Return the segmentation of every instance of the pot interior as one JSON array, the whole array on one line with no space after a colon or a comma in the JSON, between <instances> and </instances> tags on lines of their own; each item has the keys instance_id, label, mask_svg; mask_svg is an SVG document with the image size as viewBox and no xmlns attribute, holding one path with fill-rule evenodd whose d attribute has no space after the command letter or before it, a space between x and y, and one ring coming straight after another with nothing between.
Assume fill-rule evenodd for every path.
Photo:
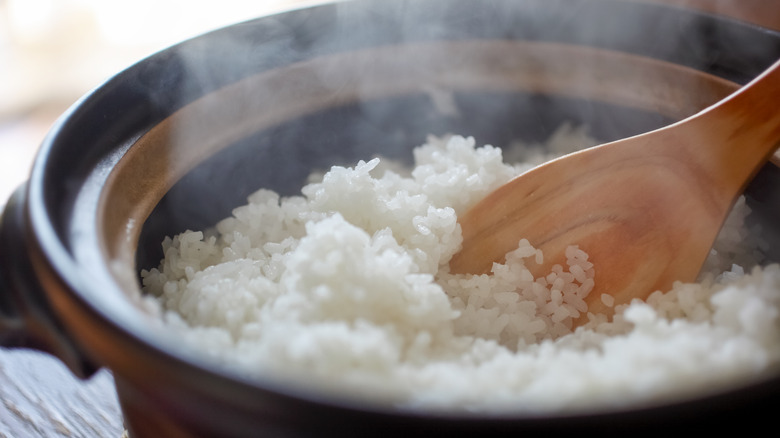
<instances>
[{"instance_id":1,"label":"pot interior","mask_svg":"<svg viewBox=\"0 0 780 438\"><path fill-rule=\"evenodd\" d=\"M410 44L322 57L255 75L207 95L180 109L137 140L113 169L104 188L99 217L108 258L134 261L136 267L154 267L162 255L159 248L164 236L212 226L259 188L269 188L285 195L297 194L310 172L353 163L380 155L411 163L411 149L423 143L427 135L457 134L474 136L478 143L508 148L514 141L542 142L563 123L586 126L597 140L605 142L648 131L689 116L730 94L738 85L710 74L658 60L613 51L553 43L489 41Z\"/></svg>"}]
</instances>

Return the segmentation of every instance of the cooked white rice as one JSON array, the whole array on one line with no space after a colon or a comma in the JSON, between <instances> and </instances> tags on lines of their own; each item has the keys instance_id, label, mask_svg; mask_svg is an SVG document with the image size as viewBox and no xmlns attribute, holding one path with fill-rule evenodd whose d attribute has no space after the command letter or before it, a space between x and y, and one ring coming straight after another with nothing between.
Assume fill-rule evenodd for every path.
<instances>
[{"instance_id":1,"label":"cooked white rice","mask_svg":"<svg viewBox=\"0 0 780 438\"><path fill-rule=\"evenodd\" d=\"M526 146L523 164L505 165L500 148L475 146L474 138L433 139L414 151L416 167L407 174L378 157L350 168L336 167L302 189L302 196L281 199L272 191L260 190L211 232L189 231L164 241L165 258L158 269L142 272L144 287L163 321L190 345L217 362L258 377L289 380L290 384L402 407L431 410L554 412L634 406L710 391L754 379L776 368L780 360L780 265L760 266L760 240L743 223L748 210L741 199L729 218L697 284L676 284L673 290L653 293L646 301L618 307L614 322L592 314L589 324L571 333L571 319L588 312L583 298L593 286L594 268L587 260L587 248L569 247L567 267L556 266L546 277L533 278L524 264L538 262L543 255L524 240L490 276L449 275L447 263L462 242L456 216L495 188L547 157L529 156ZM591 143L580 130L563 127L551 140L558 152ZM611 295L599 297L610 306Z\"/></svg>"}]
</instances>

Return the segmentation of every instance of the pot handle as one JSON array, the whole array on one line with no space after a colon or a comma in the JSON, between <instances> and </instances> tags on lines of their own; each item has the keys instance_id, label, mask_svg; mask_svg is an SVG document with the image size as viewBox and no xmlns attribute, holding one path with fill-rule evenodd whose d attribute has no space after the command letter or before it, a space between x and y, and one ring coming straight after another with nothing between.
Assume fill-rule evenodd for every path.
<instances>
[{"instance_id":1,"label":"pot handle","mask_svg":"<svg viewBox=\"0 0 780 438\"><path fill-rule=\"evenodd\" d=\"M53 311L42 286L36 277L30 260L28 230L25 202L26 184L16 190L7 203L0 219L0 347L31 348L51 354L59 359L78 377L89 378L97 369L68 334L64 327Z\"/></svg>"}]
</instances>

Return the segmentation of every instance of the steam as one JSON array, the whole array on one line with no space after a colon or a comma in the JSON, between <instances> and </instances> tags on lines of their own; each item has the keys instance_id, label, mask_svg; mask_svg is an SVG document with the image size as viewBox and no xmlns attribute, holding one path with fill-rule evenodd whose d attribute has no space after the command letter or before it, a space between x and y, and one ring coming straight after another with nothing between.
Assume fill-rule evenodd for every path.
<instances>
[{"instance_id":1,"label":"steam","mask_svg":"<svg viewBox=\"0 0 780 438\"><path fill-rule=\"evenodd\" d=\"M211 224L264 183L283 193L297 190L310 170L367 159L379 153L403 158L430 133L476 135L477 142L506 147L516 140L539 142L565 122L590 123L602 104L585 102L573 110L570 102L557 103L538 99L538 91L513 84L509 72L498 82L492 80L515 67L520 72L529 62L525 53L511 48L511 43L524 42L623 52L716 73L736 82L747 82L780 54L776 41L751 27L713 24L712 20L689 11L636 2L584 0L350 0L274 15L225 29L186 43L157 59L171 64L164 75L152 75L138 86L149 88L155 106L179 111L162 135L169 145L162 158L187 178L168 195L170 204L190 207L168 209L179 229ZM589 132L602 142L660 126L669 120L660 118L633 124L637 118L619 115L616 119L597 122ZM619 90L619 77L584 77L574 69L571 77L586 84ZM715 2L726 10L734 9L738 1ZM215 156L204 166L194 166L211 155ZM525 70L549 68L539 63ZM234 148L238 158L227 156ZM516 138L528 132L531 138Z\"/></svg>"}]
</instances>

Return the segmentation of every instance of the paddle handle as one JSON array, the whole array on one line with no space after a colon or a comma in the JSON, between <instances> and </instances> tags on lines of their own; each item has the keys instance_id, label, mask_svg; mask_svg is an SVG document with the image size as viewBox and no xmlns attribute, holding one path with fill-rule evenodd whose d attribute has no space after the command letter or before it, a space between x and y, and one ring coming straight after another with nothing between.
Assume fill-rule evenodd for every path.
<instances>
[{"instance_id":1,"label":"paddle handle","mask_svg":"<svg viewBox=\"0 0 780 438\"><path fill-rule=\"evenodd\" d=\"M731 200L739 194L760 168L773 154L780 143L780 59L751 82L717 104L688 119L680 122L680 126L671 125L669 131L674 133L678 144L688 148L692 165L700 166L701 175L709 180L715 195Z\"/></svg>"}]
</instances>

